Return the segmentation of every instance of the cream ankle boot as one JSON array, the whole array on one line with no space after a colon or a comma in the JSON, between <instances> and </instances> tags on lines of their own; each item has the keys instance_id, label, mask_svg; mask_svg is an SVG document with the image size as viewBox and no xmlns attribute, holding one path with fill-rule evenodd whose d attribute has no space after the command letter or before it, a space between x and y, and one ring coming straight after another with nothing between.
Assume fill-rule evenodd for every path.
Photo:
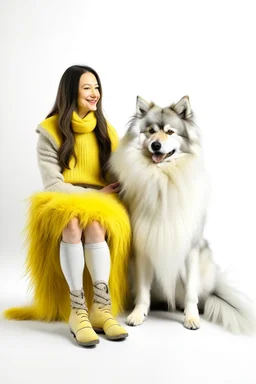
<instances>
[{"instance_id":1,"label":"cream ankle boot","mask_svg":"<svg viewBox=\"0 0 256 384\"><path fill-rule=\"evenodd\" d=\"M92 307L89 316L93 329L97 332L104 332L109 340L116 340L125 339L128 335L127 331L115 320L111 312L111 303L107 284L102 281L98 281L93 285L94 293L94 299Z\"/></svg>"},{"instance_id":2,"label":"cream ankle boot","mask_svg":"<svg viewBox=\"0 0 256 384\"><path fill-rule=\"evenodd\" d=\"M99 343L99 339L97 335L93 329L90 322L88 318L88 311L85 302L84 293L83 288L82 290L74 291L70 292L71 306L71 311L69 319L70 330L79 345L86 347L92 346Z\"/></svg>"}]
</instances>

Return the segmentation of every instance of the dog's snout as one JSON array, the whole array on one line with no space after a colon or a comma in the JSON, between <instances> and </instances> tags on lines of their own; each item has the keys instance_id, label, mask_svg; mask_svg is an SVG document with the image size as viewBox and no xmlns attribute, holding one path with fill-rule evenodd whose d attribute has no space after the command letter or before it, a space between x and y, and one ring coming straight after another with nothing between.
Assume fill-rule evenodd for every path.
<instances>
[{"instance_id":1,"label":"dog's snout","mask_svg":"<svg viewBox=\"0 0 256 384\"><path fill-rule=\"evenodd\" d=\"M161 148L161 143L157 141L156 141L152 143L151 146L152 150L155 151L159 151Z\"/></svg>"}]
</instances>

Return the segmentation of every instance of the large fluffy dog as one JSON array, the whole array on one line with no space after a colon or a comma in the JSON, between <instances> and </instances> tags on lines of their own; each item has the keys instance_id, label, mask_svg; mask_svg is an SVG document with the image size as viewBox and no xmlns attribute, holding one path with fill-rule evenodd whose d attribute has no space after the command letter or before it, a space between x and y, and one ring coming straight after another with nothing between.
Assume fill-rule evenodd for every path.
<instances>
[{"instance_id":1,"label":"large fluffy dog","mask_svg":"<svg viewBox=\"0 0 256 384\"><path fill-rule=\"evenodd\" d=\"M179 307L184 309L184 327L191 329L199 329L199 309L203 310L206 318L222 325L233 332L250 332L254 327L253 311L246 298L230 286L212 259L210 250L203 236L204 224L207 210L209 190L207 176L205 170L199 132L194 122L188 96L184 97L176 104L163 108L147 102L138 97L136 115L132 118L128 129L117 150L112 156L110 163L111 169L121 183L122 187L121 195L129 210L133 232L133 244L135 259L135 275L136 287L135 308L126 321L131 325L140 325L148 314L150 303L150 290L152 293L152 283L154 276L160 290L160 296L167 301L171 308Z\"/></svg>"}]
</instances>

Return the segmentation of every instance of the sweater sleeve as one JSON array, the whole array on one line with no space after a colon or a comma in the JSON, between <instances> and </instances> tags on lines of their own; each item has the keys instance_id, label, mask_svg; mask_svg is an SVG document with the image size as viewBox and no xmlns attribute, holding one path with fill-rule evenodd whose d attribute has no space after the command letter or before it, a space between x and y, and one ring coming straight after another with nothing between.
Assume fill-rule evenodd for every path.
<instances>
[{"instance_id":1,"label":"sweater sleeve","mask_svg":"<svg viewBox=\"0 0 256 384\"><path fill-rule=\"evenodd\" d=\"M84 193L90 191L95 191L92 189L86 188L79 186L74 186L70 183L66 183L63 176L61 172L61 168L59 163L58 154L58 150L47 136L39 132L39 136L37 146L37 152L38 164L41 175L44 188L47 191L55 191L69 193Z\"/></svg>"}]
</instances>

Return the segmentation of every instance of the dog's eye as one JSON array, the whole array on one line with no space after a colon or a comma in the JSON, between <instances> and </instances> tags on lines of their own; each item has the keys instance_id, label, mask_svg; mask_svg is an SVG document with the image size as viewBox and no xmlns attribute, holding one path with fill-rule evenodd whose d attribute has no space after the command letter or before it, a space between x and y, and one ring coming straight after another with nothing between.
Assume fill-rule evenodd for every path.
<instances>
[{"instance_id":1,"label":"dog's eye","mask_svg":"<svg viewBox=\"0 0 256 384\"><path fill-rule=\"evenodd\" d=\"M155 132L154 128L150 128L149 131L150 134L156 133Z\"/></svg>"},{"instance_id":2,"label":"dog's eye","mask_svg":"<svg viewBox=\"0 0 256 384\"><path fill-rule=\"evenodd\" d=\"M174 131L170 129L170 131L169 129L166 133L169 135L171 135L175 132Z\"/></svg>"}]
</instances>

